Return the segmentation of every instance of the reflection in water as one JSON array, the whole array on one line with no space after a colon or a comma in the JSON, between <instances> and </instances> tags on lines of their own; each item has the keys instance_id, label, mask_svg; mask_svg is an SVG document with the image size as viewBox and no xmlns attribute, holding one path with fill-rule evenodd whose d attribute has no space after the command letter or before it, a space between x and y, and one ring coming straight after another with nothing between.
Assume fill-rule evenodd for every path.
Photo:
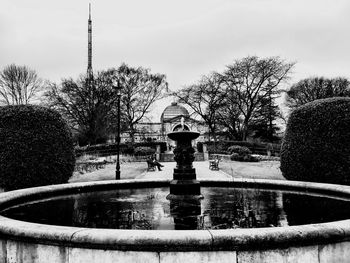
<instances>
[{"instance_id":1,"label":"reflection in water","mask_svg":"<svg viewBox=\"0 0 350 263\"><path fill-rule=\"evenodd\" d=\"M283 208L277 200L282 200L282 193L279 191L263 191L256 189L244 189L244 188L234 191L225 192L218 191L214 188L210 195L209 204L203 213L203 217L207 215L207 224L210 228L215 229L240 228L250 228L274 226L280 226L280 218L284 217L287 222Z\"/></svg>"},{"instance_id":2,"label":"reflection in water","mask_svg":"<svg viewBox=\"0 0 350 263\"><path fill-rule=\"evenodd\" d=\"M194 200L170 200L170 215L173 217L175 229L178 230L182 230L201 229L201 228L198 224L201 217L201 201L197 199L192 199Z\"/></svg>"},{"instance_id":3,"label":"reflection in water","mask_svg":"<svg viewBox=\"0 0 350 263\"><path fill-rule=\"evenodd\" d=\"M350 218L350 202L315 196L310 196L297 193L245 188L236 188L202 187L203 200L190 200L186 201L166 200L169 188L160 188L122 189L110 191L86 193L58 197L29 203L7 209L1 212L1 214L15 219L46 224L96 228L133 229L216 229L239 228L271 227L326 222Z\"/></svg>"},{"instance_id":4,"label":"reflection in water","mask_svg":"<svg viewBox=\"0 0 350 263\"><path fill-rule=\"evenodd\" d=\"M158 201L161 198L165 198L166 194L162 192L154 192L149 190L141 189L141 193L136 189L132 189L128 190L124 189L120 191L91 193L75 196L74 210L72 222L73 226L81 227L98 228L132 229L154 229L161 225L163 229L171 229L170 224L165 221L169 221L164 214L170 209L164 209L163 203Z\"/></svg>"}]
</instances>

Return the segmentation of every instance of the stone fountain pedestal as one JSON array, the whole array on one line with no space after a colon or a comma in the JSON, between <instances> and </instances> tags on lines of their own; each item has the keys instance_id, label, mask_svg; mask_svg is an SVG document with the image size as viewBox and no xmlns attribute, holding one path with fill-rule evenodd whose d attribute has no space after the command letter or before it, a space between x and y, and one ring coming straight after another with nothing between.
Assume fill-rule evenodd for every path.
<instances>
[{"instance_id":1,"label":"stone fountain pedestal","mask_svg":"<svg viewBox=\"0 0 350 263\"><path fill-rule=\"evenodd\" d=\"M193 153L195 152L192 146L191 141L199 137L199 133L197 132L187 131L183 130L170 133L168 135L169 138L176 141L176 147L174 150L174 158L177 164L173 174L173 179L170 183L170 193L167 197L167 199L172 200L198 200L204 198L201 194L200 187L200 182L196 180L196 174L195 169L192 164L195 158Z\"/></svg>"}]
</instances>

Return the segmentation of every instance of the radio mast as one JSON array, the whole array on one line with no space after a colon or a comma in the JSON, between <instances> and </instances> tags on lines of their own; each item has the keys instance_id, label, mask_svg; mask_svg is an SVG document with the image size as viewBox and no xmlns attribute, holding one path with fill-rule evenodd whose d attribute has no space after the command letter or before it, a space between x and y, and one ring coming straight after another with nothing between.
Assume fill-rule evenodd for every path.
<instances>
[{"instance_id":1,"label":"radio mast","mask_svg":"<svg viewBox=\"0 0 350 263\"><path fill-rule=\"evenodd\" d=\"M90 88L91 86L93 81L93 77L92 60L92 29L91 10L91 5L89 2L89 10L88 29L88 59L87 74L87 78L89 86Z\"/></svg>"}]
</instances>

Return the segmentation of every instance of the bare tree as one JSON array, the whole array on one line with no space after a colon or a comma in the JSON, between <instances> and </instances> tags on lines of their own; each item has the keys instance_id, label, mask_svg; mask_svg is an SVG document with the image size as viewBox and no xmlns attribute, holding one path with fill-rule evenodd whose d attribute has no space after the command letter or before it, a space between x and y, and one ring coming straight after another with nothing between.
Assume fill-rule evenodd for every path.
<instances>
[{"instance_id":1,"label":"bare tree","mask_svg":"<svg viewBox=\"0 0 350 263\"><path fill-rule=\"evenodd\" d=\"M311 78L308 78L301 80L295 84L292 85L290 89L286 93L286 101L287 105L291 108L297 107L314 100L326 98L331 97L343 97L350 96L350 83L348 79L344 78L337 78L329 79L321 77L315 77Z\"/></svg>"},{"instance_id":2,"label":"bare tree","mask_svg":"<svg viewBox=\"0 0 350 263\"><path fill-rule=\"evenodd\" d=\"M79 133L81 138L85 138L85 143L95 144L100 143L105 141L109 133L116 130L117 110L117 101L118 97L115 86L119 85L121 89L121 129L129 133L132 143L134 140L134 136L136 132L136 126L149 110L151 105L158 99L163 97L167 88L167 84L165 80L165 75L157 74L151 74L148 69L140 68L132 68L123 63L118 69L114 68L100 72L95 77L91 84L86 76L82 76L76 81L69 79L63 80L61 85L51 84L49 91L46 94L48 104L55 108L63 114L69 122L72 129Z\"/></svg>"},{"instance_id":3,"label":"bare tree","mask_svg":"<svg viewBox=\"0 0 350 263\"><path fill-rule=\"evenodd\" d=\"M236 60L233 64L227 66L227 70L223 73L223 77L226 88L226 95L233 97L241 114L242 122L242 140L246 140L248 134L250 121L256 110L260 107L263 100L276 93L279 86L282 82L288 79L291 70L295 63L287 63L278 57L263 58L261 59L256 56L249 56L240 60Z\"/></svg>"},{"instance_id":4,"label":"bare tree","mask_svg":"<svg viewBox=\"0 0 350 263\"><path fill-rule=\"evenodd\" d=\"M203 76L197 84L192 85L185 87L178 92L172 93L178 100L178 102L186 104L192 109L194 113L200 116L208 126L209 130L209 139L213 137L215 143L216 137L216 133L218 121L218 109L221 107L225 100L225 95L223 92L221 84L222 84L222 79L219 74L214 72L208 75Z\"/></svg>"},{"instance_id":5,"label":"bare tree","mask_svg":"<svg viewBox=\"0 0 350 263\"><path fill-rule=\"evenodd\" d=\"M10 105L28 104L34 101L39 93L43 88L44 83L42 79L38 77L37 73L33 70L25 66L19 66L12 64L5 67L0 73L0 103Z\"/></svg>"},{"instance_id":6,"label":"bare tree","mask_svg":"<svg viewBox=\"0 0 350 263\"><path fill-rule=\"evenodd\" d=\"M242 122L241 113L238 107L238 104L236 98L232 96L232 93L231 96L224 96L224 99L221 107L218 108L217 113L217 120L220 125L228 136L228 137L232 139L236 139L241 138L242 130Z\"/></svg>"},{"instance_id":7,"label":"bare tree","mask_svg":"<svg viewBox=\"0 0 350 263\"><path fill-rule=\"evenodd\" d=\"M149 111L152 104L156 101L167 96L168 88L168 84L166 81L166 76L162 74L151 74L149 69L147 69L140 67L137 68L131 67L123 63L119 68L116 69L116 78L122 88L121 95L121 105L123 113L123 121L126 126L132 143L134 143L137 123L138 123L142 120Z\"/></svg>"},{"instance_id":8,"label":"bare tree","mask_svg":"<svg viewBox=\"0 0 350 263\"><path fill-rule=\"evenodd\" d=\"M45 97L48 105L59 111L67 120L71 128L77 132L79 136L80 143L85 144L91 144L102 143L106 141L111 123L111 112L115 106L117 97L112 85L116 70L112 69L97 73L91 85L86 75L83 75L76 81L72 79L65 79L58 85L54 83L51 83L48 90L45 94Z\"/></svg>"}]
</instances>

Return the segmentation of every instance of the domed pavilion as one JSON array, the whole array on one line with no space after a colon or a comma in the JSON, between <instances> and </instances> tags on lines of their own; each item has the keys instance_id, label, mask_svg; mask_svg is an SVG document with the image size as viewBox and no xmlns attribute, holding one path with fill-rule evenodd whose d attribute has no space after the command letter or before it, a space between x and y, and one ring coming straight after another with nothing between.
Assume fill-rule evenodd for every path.
<instances>
[{"instance_id":1,"label":"domed pavilion","mask_svg":"<svg viewBox=\"0 0 350 263\"><path fill-rule=\"evenodd\" d=\"M148 141L165 141L171 146L174 142L167 138L167 133L182 129L200 132L201 136L196 141L205 141L204 135L207 133L207 129L202 122L190 117L188 110L183 106L175 102L174 102L167 106L163 111L160 118L160 122L144 122L137 124L137 132L135 135L135 142ZM123 143L128 140L127 135L123 136L123 133L121 137Z\"/></svg>"}]
</instances>

